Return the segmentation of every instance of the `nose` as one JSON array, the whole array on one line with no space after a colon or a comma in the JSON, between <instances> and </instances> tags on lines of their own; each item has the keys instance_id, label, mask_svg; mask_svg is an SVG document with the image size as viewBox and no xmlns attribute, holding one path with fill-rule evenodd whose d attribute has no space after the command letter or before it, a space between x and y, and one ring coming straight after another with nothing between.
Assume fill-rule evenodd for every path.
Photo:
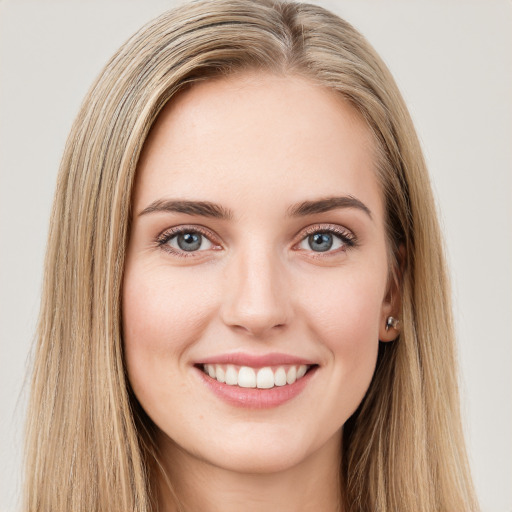
<instances>
[{"instance_id":1,"label":"nose","mask_svg":"<svg viewBox=\"0 0 512 512\"><path fill-rule=\"evenodd\" d=\"M289 324L292 313L290 286L282 263L270 247L265 250L246 251L233 257L226 270L225 291L221 311L221 315L224 323L231 328L255 337L265 337L276 331L282 330Z\"/></svg>"}]
</instances>

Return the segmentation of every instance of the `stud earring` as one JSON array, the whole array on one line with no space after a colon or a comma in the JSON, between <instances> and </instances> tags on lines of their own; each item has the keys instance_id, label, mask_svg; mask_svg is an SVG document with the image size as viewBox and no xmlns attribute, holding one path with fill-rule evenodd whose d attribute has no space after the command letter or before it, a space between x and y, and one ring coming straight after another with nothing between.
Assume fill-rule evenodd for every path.
<instances>
[{"instance_id":1,"label":"stud earring","mask_svg":"<svg viewBox=\"0 0 512 512\"><path fill-rule=\"evenodd\" d=\"M386 321L386 325L385 328L387 332L391 327L397 330L398 330L400 325L400 321L397 319L391 316L389 316Z\"/></svg>"}]
</instances>

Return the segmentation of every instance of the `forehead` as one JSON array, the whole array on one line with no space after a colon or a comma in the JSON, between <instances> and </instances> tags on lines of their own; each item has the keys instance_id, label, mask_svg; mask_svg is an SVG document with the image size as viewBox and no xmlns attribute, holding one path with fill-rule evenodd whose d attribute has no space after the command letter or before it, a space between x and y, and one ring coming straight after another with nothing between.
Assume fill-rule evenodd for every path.
<instances>
[{"instance_id":1,"label":"forehead","mask_svg":"<svg viewBox=\"0 0 512 512\"><path fill-rule=\"evenodd\" d=\"M135 209L140 209L164 194L180 197L226 202L236 210L236 206L261 208L262 201L271 203L308 199L312 197L339 195L354 195L364 202L370 202L377 213L382 209L379 186L376 179L374 142L370 131L359 113L339 94L304 78L251 72L196 84L169 102L159 116L144 146L139 163L135 194Z\"/></svg>"}]
</instances>

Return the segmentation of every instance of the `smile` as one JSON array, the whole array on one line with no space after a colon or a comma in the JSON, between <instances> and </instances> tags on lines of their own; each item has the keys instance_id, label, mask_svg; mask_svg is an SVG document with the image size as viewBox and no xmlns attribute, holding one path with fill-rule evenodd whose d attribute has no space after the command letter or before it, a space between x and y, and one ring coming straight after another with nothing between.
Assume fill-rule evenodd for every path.
<instances>
[{"instance_id":1,"label":"smile","mask_svg":"<svg viewBox=\"0 0 512 512\"><path fill-rule=\"evenodd\" d=\"M285 354L268 354L259 356L244 354L225 354L211 357L195 364L196 374L211 392L223 401L231 406L255 409L267 409L282 405L301 394L318 372L319 364L302 358Z\"/></svg>"},{"instance_id":2,"label":"smile","mask_svg":"<svg viewBox=\"0 0 512 512\"><path fill-rule=\"evenodd\" d=\"M268 366L260 368L255 368L248 366L238 366L230 364L226 365L218 364L204 364L202 368L205 374L220 383L224 383L230 386L237 386L241 388L247 388L270 389L276 386L281 387L294 384L298 380L303 378L311 366L303 364L299 365L285 365L274 367Z\"/></svg>"}]
</instances>

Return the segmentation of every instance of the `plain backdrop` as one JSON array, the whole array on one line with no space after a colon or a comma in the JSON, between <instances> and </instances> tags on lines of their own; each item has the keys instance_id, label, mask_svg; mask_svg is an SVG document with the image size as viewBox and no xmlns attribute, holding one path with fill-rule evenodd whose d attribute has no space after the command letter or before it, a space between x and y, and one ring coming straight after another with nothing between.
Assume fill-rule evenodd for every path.
<instances>
[{"instance_id":1,"label":"plain backdrop","mask_svg":"<svg viewBox=\"0 0 512 512\"><path fill-rule=\"evenodd\" d=\"M463 413L471 463L483 511L512 512L512 333L512 2L505 0L345 0L316 2L335 11L360 29L389 65L411 111L427 157L444 229L453 283L453 294L459 344ZM0 411L0 512L16 511L21 481L22 434L27 391L24 381L38 310L48 221L57 170L68 131L89 86L113 52L141 25L173 5L173 1L153 0L94 1L0 0Z\"/></svg>"}]
</instances>

